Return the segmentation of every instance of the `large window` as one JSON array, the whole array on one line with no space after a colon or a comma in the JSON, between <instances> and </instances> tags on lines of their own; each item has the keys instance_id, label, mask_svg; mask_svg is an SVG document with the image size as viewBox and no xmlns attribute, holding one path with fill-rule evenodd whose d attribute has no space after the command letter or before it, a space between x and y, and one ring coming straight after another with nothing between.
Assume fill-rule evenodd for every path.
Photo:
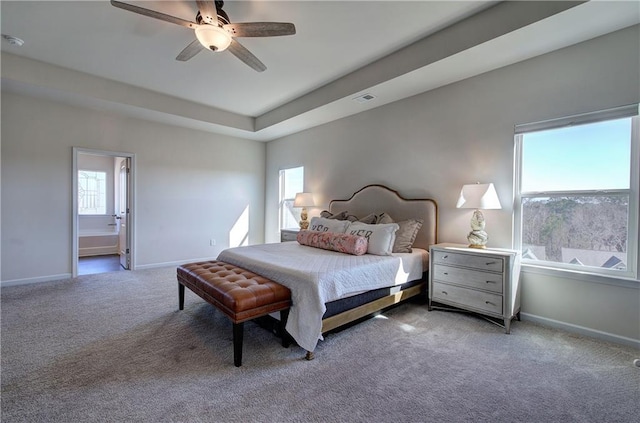
<instances>
[{"instance_id":1,"label":"large window","mask_svg":"<svg viewBox=\"0 0 640 423\"><path fill-rule=\"evenodd\" d=\"M296 193L304 191L304 167L297 167L280 170L279 177L279 229L294 228L298 228L301 210L292 206L295 198Z\"/></svg>"},{"instance_id":2,"label":"large window","mask_svg":"<svg viewBox=\"0 0 640 423\"><path fill-rule=\"evenodd\" d=\"M95 171L79 170L78 173L78 214L85 215L102 215L106 214L106 172Z\"/></svg>"},{"instance_id":3,"label":"large window","mask_svg":"<svg viewBox=\"0 0 640 423\"><path fill-rule=\"evenodd\" d=\"M638 223L638 107L634 106L516 127L516 152L517 158L515 220L516 247L522 251L523 262L551 267L578 270L594 273L633 277L637 276Z\"/></svg>"}]
</instances>

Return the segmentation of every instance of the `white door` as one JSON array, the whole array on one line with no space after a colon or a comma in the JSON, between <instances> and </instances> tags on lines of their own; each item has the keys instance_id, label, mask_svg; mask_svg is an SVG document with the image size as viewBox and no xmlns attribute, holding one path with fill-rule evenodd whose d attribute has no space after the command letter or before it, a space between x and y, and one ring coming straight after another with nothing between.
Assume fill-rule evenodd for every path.
<instances>
[{"instance_id":1,"label":"white door","mask_svg":"<svg viewBox=\"0 0 640 423\"><path fill-rule=\"evenodd\" d=\"M128 228L128 222L130 210L130 158L126 158L122 160L120 167L119 180L119 191L120 195L119 204L119 210L116 218L119 222L119 253L121 266L125 269L130 269L130 243L131 237Z\"/></svg>"}]
</instances>

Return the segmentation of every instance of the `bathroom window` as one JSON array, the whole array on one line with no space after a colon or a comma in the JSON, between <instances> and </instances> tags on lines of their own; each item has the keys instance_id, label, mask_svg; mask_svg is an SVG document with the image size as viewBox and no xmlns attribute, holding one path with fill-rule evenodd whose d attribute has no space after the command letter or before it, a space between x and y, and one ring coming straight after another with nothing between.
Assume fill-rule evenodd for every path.
<instances>
[{"instance_id":1,"label":"bathroom window","mask_svg":"<svg viewBox=\"0 0 640 423\"><path fill-rule=\"evenodd\" d=\"M78 170L78 214L83 215L102 215L106 214L106 172L83 170Z\"/></svg>"}]
</instances>

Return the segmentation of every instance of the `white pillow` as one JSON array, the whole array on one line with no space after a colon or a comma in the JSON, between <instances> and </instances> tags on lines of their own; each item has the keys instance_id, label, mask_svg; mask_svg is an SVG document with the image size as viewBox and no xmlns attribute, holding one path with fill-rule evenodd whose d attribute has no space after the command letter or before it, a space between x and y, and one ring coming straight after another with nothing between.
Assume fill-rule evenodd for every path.
<instances>
[{"instance_id":1,"label":"white pillow","mask_svg":"<svg viewBox=\"0 0 640 423\"><path fill-rule=\"evenodd\" d=\"M382 224L366 224L359 222L352 222L348 228L346 233L365 237L368 241L368 246L367 253L375 255L391 255L396 237L395 233L399 229L399 225L396 223Z\"/></svg>"},{"instance_id":2,"label":"white pillow","mask_svg":"<svg viewBox=\"0 0 640 423\"><path fill-rule=\"evenodd\" d=\"M347 220L341 220L325 218L316 216L310 220L310 224L308 230L318 232L326 232L341 233L345 233L347 228L351 222Z\"/></svg>"}]
</instances>

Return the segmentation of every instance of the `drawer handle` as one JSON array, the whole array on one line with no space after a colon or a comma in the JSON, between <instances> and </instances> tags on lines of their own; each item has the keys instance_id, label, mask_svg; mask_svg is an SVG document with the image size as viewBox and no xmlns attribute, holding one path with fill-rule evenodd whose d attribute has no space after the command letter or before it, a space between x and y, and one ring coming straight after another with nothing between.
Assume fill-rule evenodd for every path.
<instances>
[{"instance_id":1,"label":"drawer handle","mask_svg":"<svg viewBox=\"0 0 640 423\"><path fill-rule=\"evenodd\" d=\"M445 255L444 254L443 259L447 259L448 257L448 255Z\"/></svg>"},{"instance_id":2,"label":"drawer handle","mask_svg":"<svg viewBox=\"0 0 640 423\"><path fill-rule=\"evenodd\" d=\"M486 265L491 265L496 264L496 261L491 261L493 262L487 262Z\"/></svg>"},{"instance_id":3,"label":"drawer handle","mask_svg":"<svg viewBox=\"0 0 640 423\"><path fill-rule=\"evenodd\" d=\"M489 301L485 301L485 304L495 306L495 304Z\"/></svg>"},{"instance_id":4,"label":"drawer handle","mask_svg":"<svg viewBox=\"0 0 640 423\"><path fill-rule=\"evenodd\" d=\"M444 275L448 275L448 272L443 272Z\"/></svg>"},{"instance_id":5,"label":"drawer handle","mask_svg":"<svg viewBox=\"0 0 640 423\"><path fill-rule=\"evenodd\" d=\"M447 295L449 294L445 291L442 291L442 294Z\"/></svg>"},{"instance_id":6,"label":"drawer handle","mask_svg":"<svg viewBox=\"0 0 640 423\"><path fill-rule=\"evenodd\" d=\"M496 281L487 280L486 282L487 284L490 283L496 283Z\"/></svg>"}]
</instances>

